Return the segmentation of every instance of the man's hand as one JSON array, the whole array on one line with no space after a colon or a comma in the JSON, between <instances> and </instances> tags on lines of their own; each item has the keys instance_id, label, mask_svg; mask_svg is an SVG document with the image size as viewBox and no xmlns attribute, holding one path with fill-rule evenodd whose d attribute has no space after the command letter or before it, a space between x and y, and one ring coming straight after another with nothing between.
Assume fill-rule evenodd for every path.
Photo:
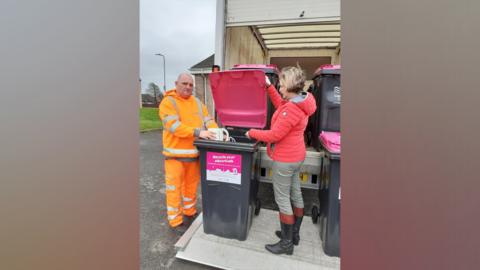
<instances>
[{"instance_id":1,"label":"man's hand","mask_svg":"<svg viewBox=\"0 0 480 270\"><path fill-rule=\"evenodd\" d=\"M206 139L210 139L215 140L216 138L216 133L211 131L205 130L201 130L199 134L199 138Z\"/></svg>"},{"instance_id":2,"label":"man's hand","mask_svg":"<svg viewBox=\"0 0 480 270\"><path fill-rule=\"evenodd\" d=\"M249 134L248 130L245 134L245 136L249 139L251 139L249 135Z\"/></svg>"},{"instance_id":3,"label":"man's hand","mask_svg":"<svg viewBox=\"0 0 480 270\"><path fill-rule=\"evenodd\" d=\"M266 87L268 87L272 84L271 83L269 79L268 76L265 76Z\"/></svg>"}]
</instances>

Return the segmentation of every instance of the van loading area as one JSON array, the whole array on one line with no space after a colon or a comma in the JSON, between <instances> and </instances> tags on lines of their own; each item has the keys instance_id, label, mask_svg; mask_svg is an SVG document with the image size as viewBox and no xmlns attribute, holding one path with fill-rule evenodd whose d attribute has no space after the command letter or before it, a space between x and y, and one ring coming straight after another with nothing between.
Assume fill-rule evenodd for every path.
<instances>
[{"instance_id":1,"label":"van loading area","mask_svg":"<svg viewBox=\"0 0 480 270\"><path fill-rule=\"evenodd\" d=\"M321 270L340 269L340 259L337 257L332 257L328 256L323 252L321 240L319 234L318 224L313 224L312 219L308 217L304 219L300 233L300 241L299 245L295 247L295 251L293 255L275 255L267 251L263 246L267 243L272 243L278 240L273 231L280 228L278 221L278 212L266 209L261 209L259 215L254 218L246 241L241 241L219 237L211 234L204 234L202 214L198 216L189 229L179 240L175 245L177 252L176 257L182 259L222 269L294 269L308 270L310 269Z\"/></svg>"}]
</instances>

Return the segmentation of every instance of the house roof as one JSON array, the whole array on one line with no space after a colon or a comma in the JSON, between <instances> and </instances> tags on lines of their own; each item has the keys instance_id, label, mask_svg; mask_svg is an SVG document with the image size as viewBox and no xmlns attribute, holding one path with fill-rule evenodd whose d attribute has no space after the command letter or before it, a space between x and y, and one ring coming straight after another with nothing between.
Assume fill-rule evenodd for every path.
<instances>
[{"instance_id":1,"label":"house roof","mask_svg":"<svg viewBox=\"0 0 480 270\"><path fill-rule=\"evenodd\" d=\"M191 67L190 70L195 69L204 69L206 68L211 69L211 68L214 64L214 54L212 54L212 55L208 57L200 62Z\"/></svg>"}]
</instances>

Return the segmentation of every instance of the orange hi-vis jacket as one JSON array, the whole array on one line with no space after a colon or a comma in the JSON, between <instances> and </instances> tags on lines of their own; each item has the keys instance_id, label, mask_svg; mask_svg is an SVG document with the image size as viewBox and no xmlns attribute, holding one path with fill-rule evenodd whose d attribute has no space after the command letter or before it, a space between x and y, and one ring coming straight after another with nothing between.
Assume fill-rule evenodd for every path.
<instances>
[{"instance_id":1,"label":"orange hi-vis jacket","mask_svg":"<svg viewBox=\"0 0 480 270\"><path fill-rule=\"evenodd\" d=\"M198 157L198 151L193 144L195 137L198 137L200 131L209 128L216 128L218 127L214 120L209 116L206 107L202 104L200 100L192 95L188 99L183 98L177 94L175 88L167 91L159 107L159 114L160 118L163 122L163 153L166 157L189 158L193 158Z\"/></svg>"}]
</instances>

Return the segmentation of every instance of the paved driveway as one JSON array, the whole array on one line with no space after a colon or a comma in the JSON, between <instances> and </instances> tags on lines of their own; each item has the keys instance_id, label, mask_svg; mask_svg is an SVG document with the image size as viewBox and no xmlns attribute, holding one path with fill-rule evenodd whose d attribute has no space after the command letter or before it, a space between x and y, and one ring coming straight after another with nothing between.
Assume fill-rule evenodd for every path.
<instances>
[{"instance_id":1,"label":"paved driveway","mask_svg":"<svg viewBox=\"0 0 480 270\"><path fill-rule=\"evenodd\" d=\"M179 238L176 234L171 231L168 225L166 217L165 190L163 162L163 157L161 153L162 145L161 141L162 137L160 131L155 131L140 134L140 242L141 270L171 269L192 270L209 270L215 268L176 259L174 245ZM270 184L261 183L258 196L262 203L262 208L273 209L277 209L273 196L273 192ZM306 211L307 215L313 202L318 205L317 193L313 190L303 190ZM199 196L197 209L201 211L201 196Z\"/></svg>"}]
</instances>

